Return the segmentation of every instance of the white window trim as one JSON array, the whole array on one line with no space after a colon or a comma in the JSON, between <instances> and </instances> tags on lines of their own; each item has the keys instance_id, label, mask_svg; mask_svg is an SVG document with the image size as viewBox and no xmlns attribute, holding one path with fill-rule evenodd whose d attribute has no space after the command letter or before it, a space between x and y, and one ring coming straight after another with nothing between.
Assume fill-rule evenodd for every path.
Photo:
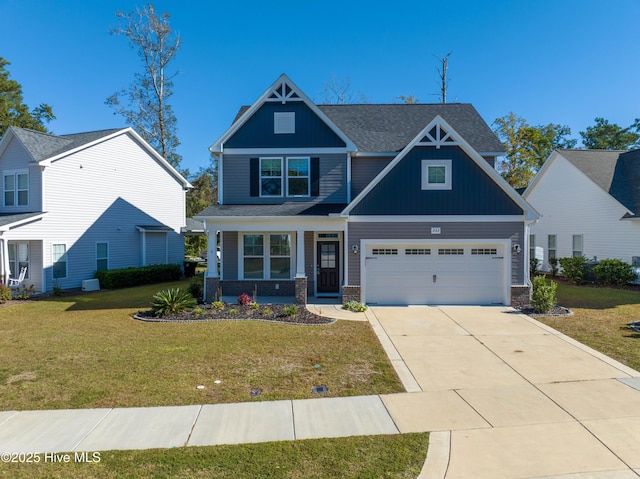
<instances>
[{"instance_id":1,"label":"white window trim","mask_svg":"<svg viewBox=\"0 0 640 479\"><path fill-rule=\"evenodd\" d=\"M310 197L311 189L311 170L310 157L301 156L297 157L286 157L286 167L285 171L286 175L286 195L289 197ZM307 164L307 177L301 176L289 177L288 172L289 160L306 160ZM307 195L293 195L289 193L289 179L292 178L296 179L307 178Z\"/></svg>"},{"instance_id":2,"label":"white window trim","mask_svg":"<svg viewBox=\"0 0 640 479\"><path fill-rule=\"evenodd\" d=\"M422 190L452 190L452 160L448 159L437 159L435 160L422 160L421 165L421 182ZM436 166L445 166L445 183L429 183L428 178L428 171L429 167L433 167Z\"/></svg>"},{"instance_id":3,"label":"white window trim","mask_svg":"<svg viewBox=\"0 0 640 479\"><path fill-rule=\"evenodd\" d=\"M285 171L285 159L282 157L259 157L259 177L260 197L269 198L276 198L283 197L285 190L286 186L284 185L286 176ZM281 181L281 191L280 195L271 195L263 194L262 186L262 182L263 178L279 178ZM279 160L281 165L281 174L279 177L275 176L262 176L262 160Z\"/></svg>"},{"instance_id":4,"label":"white window trim","mask_svg":"<svg viewBox=\"0 0 640 479\"><path fill-rule=\"evenodd\" d=\"M257 281L263 281L267 280L274 281L288 281L294 279L296 270L296 252L295 232L287 231L258 231L254 232L239 233L238 250L238 280ZM271 265L270 242L270 235L288 235L290 243L290 276L287 278L271 278ZM263 274L262 278L244 278L244 239L245 235L263 235ZM282 258L287 256L273 256L276 258Z\"/></svg>"},{"instance_id":5,"label":"white window trim","mask_svg":"<svg viewBox=\"0 0 640 479\"><path fill-rule=\"evenodd\" d=\"M295 134L295 112L274 112L274 134Z\"/></svg>"},{"instance_id":6,"label":"white window trim","mask_svg":"<svg viewBox=\"0 0 640 479\"><path fill-rule=\"evenodd\" d=\"M108 241L97 241L95 244L96 247L95 252L96 259L95 263L96 267L96 272L98 269L98 261L106 259L107 261L107 265L106 270L110 270L110 245ZM100 244L106 244L107 246L107 253L106 257L102 258L98 256L98 245Z\"/></svg>"},{"instance_id":7,"label":"white window trim","mask_svg":"<svg viewBox=\"0 0 640 479\"><path fill-rule=\"evenodd\" d=\"M15 261L10 261L11 266L13 266L13 277L18 277L20 273L21 266L20 265L21 262L19 258L19 245L24 244L27 248L27 259L26 263L27 269L25 279L29 279L30 275L31 267L31 252L30 243L27 241L12 241L7 244L8 248L12 246L14 247L14 255Z\"/></svg>"},{"instance_id":8,"label":"white window trim","mask_svg":"<svg viewBox=\"0 0 640 479\"><path fill-rule=\"evenodd\" d=\"M14 170L7 170L3 171L2 180L2 198L3 206L8 207L22 207L29 206L30 202L30 177L28 169L18 169ZM9 176L13 178L14 187L12 191L13 193L13 205L6 205L5 177ZM20 190L19 188L18 175L27 175L27 186L26 190ZM27 200L26 204L19 204L19 191L27 191Z\"/></svg>"},{"instance_id":9,"label":"white window trim","mask_svg":"<svg viewBox=\"0 0 640 479\"><path fill-rule=\"evenodd\" d=\"M552 259L551 253L552 251L554 252L554 256L552 256L557 258L557 242L558 244L557 235L555 234L548 234L547 237L547 253L548 259ZM552 249L551 246L550 241L551 237L554 237L554 246Z\"/></svg>"},{"instance_id":10,"label":"white window trim","mask_svg":"<svg viewBox=\"0 0 640 479\"><path fill-rule=\"evenodd\" d=\"M69 279L69 261L68 254L69 250L68 248L68 244L63 242L51 242L51 265L52 279L54 283L59 280ZM66 267L65 270L65 277L57 277L59 278L54 277L54 266L56 261L54 259L54 246L62 244L65 248L64 254Z\"/></svg>"}]
</instances>

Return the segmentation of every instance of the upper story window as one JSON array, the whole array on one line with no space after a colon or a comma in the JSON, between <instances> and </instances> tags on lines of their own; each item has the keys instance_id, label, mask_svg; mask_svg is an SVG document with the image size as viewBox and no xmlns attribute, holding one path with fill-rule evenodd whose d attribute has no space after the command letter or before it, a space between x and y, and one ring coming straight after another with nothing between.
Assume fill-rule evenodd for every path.
<instances>
[{"instance_id":1,"label":"upper story window","mask_svg":"<svg viewBox=\"0 0 640 479\"><path fill-rule=\"evenodd\" d=\"M309 196L310 192L310 175L309 158L287 158L287 192L288 196Z\"/></svg>"},{"instance_id":2,"label":"upper story window","mask_svg":"<svg viewBox=\"0 0 640 479\"><path fill-rule=\"evenodd\" d=\"M291 134L295 133L295 112L274 112L274 134Z\"/></svg>"},{"instance_id":3,"label":"upper story window","mask_svg":"<svg viewBox=\"0 0 640 479\"><path fill-rule=\"evenodd\" d=\"M3 177L4 206L27 206L29 203L29 179L28 170L16 170L12 171L4 171Z\"/></svg>"},{"instance_id":4,"label":"upper story window","mask_svg":"<svg viewBox=\"0 0 640 479\"><path fill-rule=\"evenodd\" d=\"M283 196L282 186L283 178L282 158L260 158L260 196Z\"/></svg>"},{"instance_id":5,"label":"upper story window","mask_svg":"<svg viewBox=\"0 0 640 479\"><path fill-rule=\"evenodd\" d=\"M451 160L422 160L421 183L423 190L452 190L452 181Z\"/></svg>"}]
</instances>

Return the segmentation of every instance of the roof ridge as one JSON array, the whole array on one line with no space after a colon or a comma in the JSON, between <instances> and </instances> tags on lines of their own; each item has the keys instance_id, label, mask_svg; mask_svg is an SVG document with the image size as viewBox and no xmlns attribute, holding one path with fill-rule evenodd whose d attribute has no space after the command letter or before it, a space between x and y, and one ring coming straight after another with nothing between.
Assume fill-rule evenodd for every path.
<instances>
[{"instance_id":1,"label":"roof ridge","mask_svg":"<svg viewBox=\"0 0 640 479\"><path fill-rule=\"evenodd\" d=\"M124 130L125 130L131 127L122 127L118 128L109 128L97 130L88 131L84 131L75 133L70 133L58 135L56 136L65 138L64 137L81 135L97 133L108 132L112 132Z\"/></svg>"}]
</instances>

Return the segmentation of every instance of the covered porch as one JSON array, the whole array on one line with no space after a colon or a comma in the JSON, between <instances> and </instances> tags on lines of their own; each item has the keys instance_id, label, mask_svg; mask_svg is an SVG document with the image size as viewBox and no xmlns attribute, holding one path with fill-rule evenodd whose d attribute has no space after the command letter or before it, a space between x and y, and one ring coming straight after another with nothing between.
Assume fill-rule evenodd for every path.
<instances>
[{"instance_id":1,"label":"covered porch","mask_svg":"<svg viewBox=\"0 0 640 479\"><path fill-rule=\"evenodd\" d=\"M195 218L203 222L208 241L207 268L205 279L205 302L211 302L220 297L235 297L243 293L265 297L292 297L297 304L306 304L309 297L330 297L339 299L346 275L347 261L346 218L334 213L324 214L303 214L309 211L308 207L301 209L301 214L261 216L237 213L255 212L256 205L232 205L221 210L235 214L204 216L206 212L212 213L210 208ZM261 205L270 211L285 205ZM341 205L332 205L334 210L341 210ZM219 259L217 253L218 245L220 249ZM227 205L215 205L219 208Z\"/></svg>"}]
</instances>

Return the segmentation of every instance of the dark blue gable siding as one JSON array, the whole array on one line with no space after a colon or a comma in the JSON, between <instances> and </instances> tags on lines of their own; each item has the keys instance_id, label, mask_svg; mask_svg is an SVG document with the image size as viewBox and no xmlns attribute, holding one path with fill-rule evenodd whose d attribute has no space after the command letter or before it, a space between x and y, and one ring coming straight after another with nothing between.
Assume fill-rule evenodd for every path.
<instances>
[{"instance_id":1,"label":"dark blue gable siding","mask_svg":"<svg viewBox=\"0 0 640 479\"><path fill-rule=\"evenodd\" d=\"M273 102L267 102L261 106L247 122L230 138L225 143L226 148L299 148L322 147L346 147L345 142L341 139L302 102L289 102L285 104ZM295 112L295 134L274 134L274 112Z\"/></svg>"},{"instance_id":2,"label":"dark blue gable siding","mask_svg":"<svg viewBox=\"0 0 640 479\"><path fill-rule=\"evenodd\" d=\"M356 207L351 211L351 215L521 215L524 211L458 146L449 146L438 149L431 147L416 147L406 155ZM452 190L421 190L421 161L430 159L452 159Z\"/></svg>"}]
</instances>

